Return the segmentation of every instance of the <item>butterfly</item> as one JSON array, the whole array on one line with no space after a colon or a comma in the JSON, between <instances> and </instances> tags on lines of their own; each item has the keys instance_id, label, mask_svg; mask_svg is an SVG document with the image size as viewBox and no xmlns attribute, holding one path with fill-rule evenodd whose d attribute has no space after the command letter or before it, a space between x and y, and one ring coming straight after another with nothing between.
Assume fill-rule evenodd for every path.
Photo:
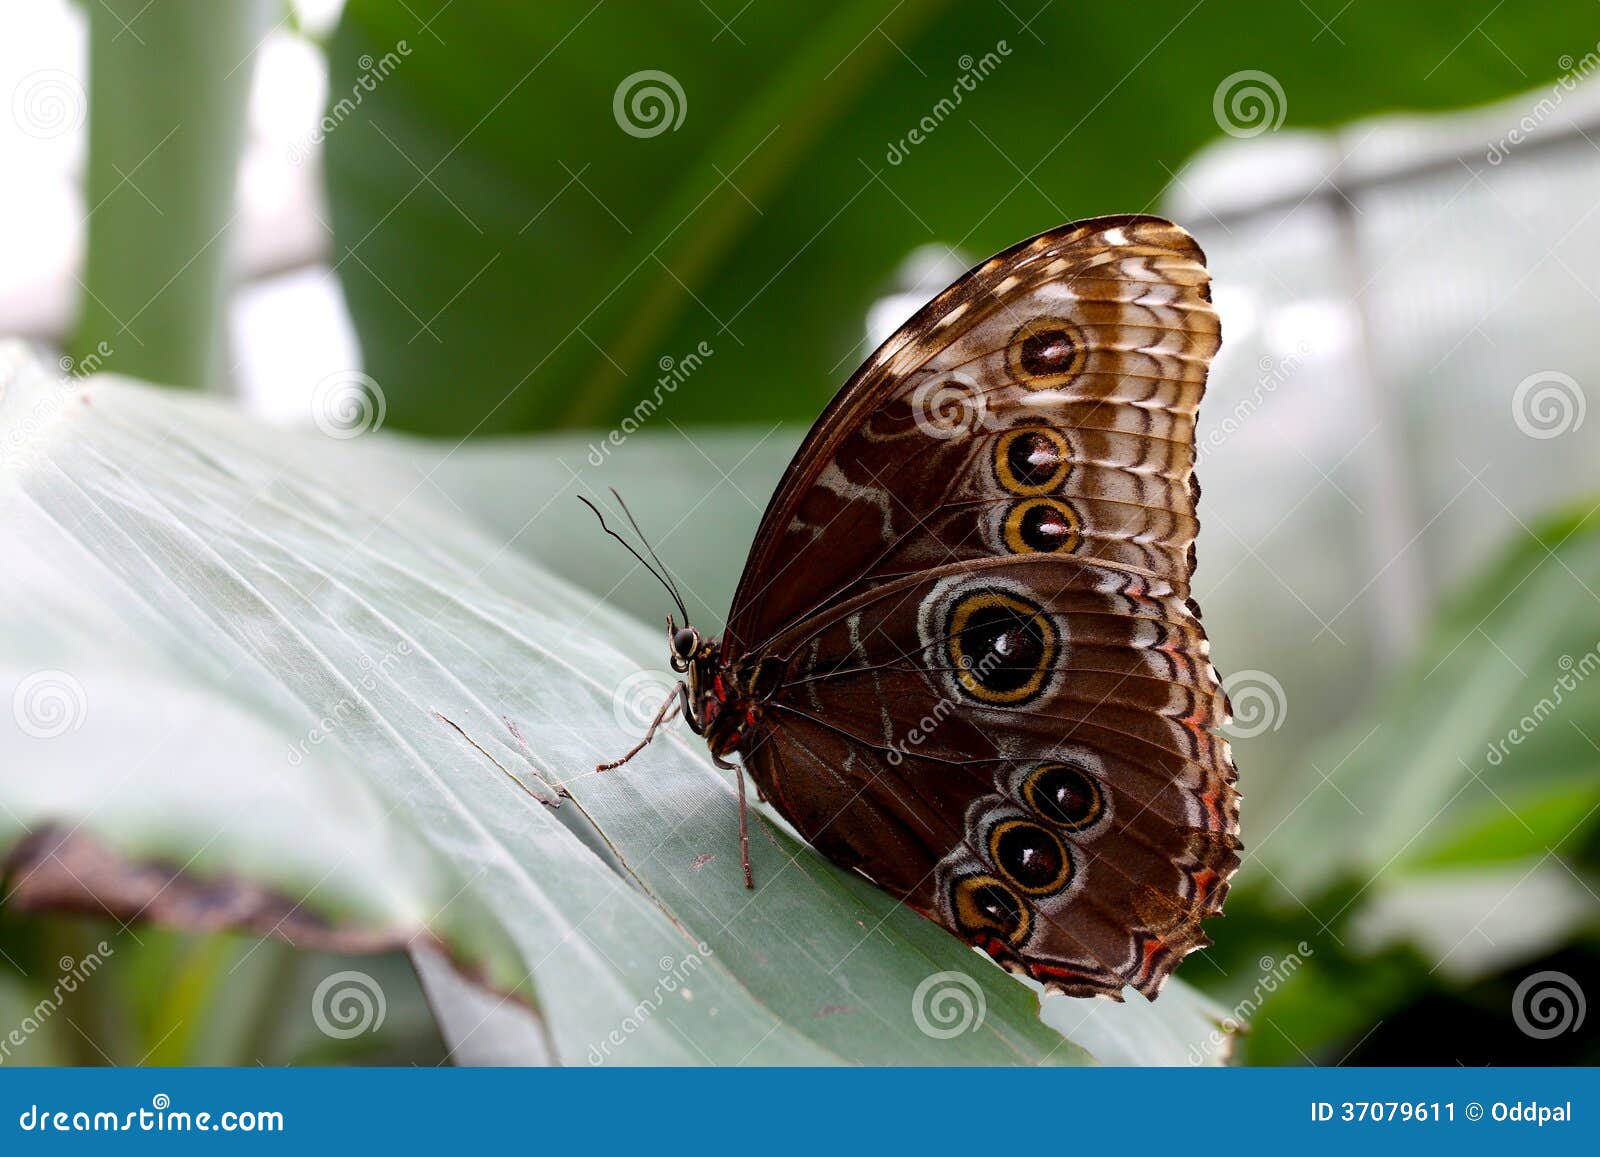
<instances>
[{"instance_id":1,"label":"butterfly","mask_svg":"<svg viewBox=\"0 0 1600 1157\"><path fill-rule=\"evenodd\" d=\"M639 745L604 770L628 761L680 710L723 768L736 768L746 885L750 877L744 774L805 840L1015 971L1065 995L1121 998L1126 985L1152 999L1181 958L1209 943L1200 922L1219 912L1239 860L1237 771L1220 728L1231 717L1189 583L1196 563L1195 418L1220 334L1202 251L1183 229L1156 216L1122 215L1067 224L1015 245L969 271L902 326L849 379L804 440L766 509L720 640L695 630L664 564L649 550L684 622L667 617L671 666L684 676Z\"/></svg>"}]
</instances>

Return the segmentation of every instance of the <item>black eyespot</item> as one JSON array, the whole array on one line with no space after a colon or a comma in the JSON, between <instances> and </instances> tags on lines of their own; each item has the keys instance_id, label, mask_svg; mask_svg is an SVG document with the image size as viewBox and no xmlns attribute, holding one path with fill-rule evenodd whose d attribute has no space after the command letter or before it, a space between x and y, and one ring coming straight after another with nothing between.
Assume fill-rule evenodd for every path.
<instances>
[{"instance_id":1,"label":"black eyespot","mask_svg":"<svg viewBox=\"0 0 1600 1157\"><path fill-rule=\"evenodd\" d=\"M1019 359L1022 366L1029 374L1040 377L1067 372L1072 364L1078 348L1069 332L1064 329L1048 329L1028 334L1023 338Z\"/></svg>"},{"instance_id":2,"label":"black eyespot","mask_svg":"<svg viewBox=\"0 0 1600 1157\"><path fill-rule=\"evenodd\" d=\"M1007 460L1012 476L1024 485L1030 487L1038 486L1052 479L1062 461L1055 441L1039 431L1025 431L1012 439L1007 450Z\"/></svg>"},{"instance_id":3,"label":"black eyespot","mask_svg":"<svg viewBox=\"0 0 1600 1157\"><path fill-rule=\"evenodd\" d=\"M950 902L957 926L969 936L996 935L1012 944L1020 943L1027 938L1031 920L1023 900L1001 880L988 874L971 874L956 879L951 886Z\"/></svg>"},{"instance_id":4,"label":"black eyespot","mask_svg":"<svg viewBox=\"0 0 1600 1157\"><path fill-rule=\"evenodd\" d=\"M1069 854L1059 838L1042 826L1027 820L1015 819L997 823L990 835L990 855L995 867L1026 893L1046 894L1058 891L1070 881L1073 869Z\"/></svg>"},{"instance_id":5,"label":"black eyespot","mask_svg":"<svg viewBox=\"0 0 1600 1157\"><path fill-rule=\"evenodd\" d=\"M1007 362L1014 380L1027 389L1038 390L1057 388L1066 384L1082 370L1087 360L1087 345L1083 334L1075 324L1063 318L1039 317L1023 323L1014 333L1008 347Z\"/></svg>"},{"instance_id":6,"label":"black eyespot","mask_svg":"<svg viewBox=\"0 0 1600 1157\"><path fill-rule=\"evenodd\" d=\"M1081 540L1081 530L1078 516L1068 504L1058 499L1038 498L1019 503L1008 512L1004 525L1005 544L1015 553L1051 553L1075 550Z\"/></svg>"},{"instance_id":7,"label":"black eyespot","mask_svg":"<svg viewBox=\"0 0 1600 1157\"><path fill-rule=\"evenodd\" d=\"M1025 495L1040 495L1057 490L1066 478L1070 465L1070 448L1062 433L1046 427L1021 427L1003 433L996 446L995 471L1000 487L1011 493Z\"/></svg>"},{"instance_id":8,"label":"black eyespot","mask_svg":"<svg viewBox=\"0 0 1600 1157\"><path fill-rule=\"evenodd\" d=\"M1081 769L1068 763L1045 763L1030 773L1023 786L1024 801L1042 818L1069 830L1082 831L1097 822L1104 810L1104 796L1098 780Z\"/></svg>"},{"instance_id":9,"label":"black eyespot","mask_svg":"<svg viewBox=\"0 0 1600 1157\"><path fill-rule=\"evenodd\" d=\"M980 590L961 598L951 610L949 637L949 661L958 669L957 678L961 687L981 701L1012 705L1027 701L1039 692L1054 665L1057 647L1056 629L1040 609L1008 591Z\"/></svg>"}]
</instances>

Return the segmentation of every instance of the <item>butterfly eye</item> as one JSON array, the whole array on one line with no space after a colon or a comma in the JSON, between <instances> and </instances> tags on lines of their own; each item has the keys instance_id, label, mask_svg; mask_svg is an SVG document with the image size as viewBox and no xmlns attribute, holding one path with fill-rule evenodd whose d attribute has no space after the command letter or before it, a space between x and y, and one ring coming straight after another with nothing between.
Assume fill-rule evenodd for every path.
<instances>
[{"instance_id":1,"label":"butterfly eye","mask_svg":"<svg viewBox=\"0 0 1600 1157\"><path fill-rule=\"evenodd\" d=\"M683 627L674 632L671 645L674 656L680 660L687 661L692 658L699 645L699 635L693 628Z\"/></svg>"}]
</instances>

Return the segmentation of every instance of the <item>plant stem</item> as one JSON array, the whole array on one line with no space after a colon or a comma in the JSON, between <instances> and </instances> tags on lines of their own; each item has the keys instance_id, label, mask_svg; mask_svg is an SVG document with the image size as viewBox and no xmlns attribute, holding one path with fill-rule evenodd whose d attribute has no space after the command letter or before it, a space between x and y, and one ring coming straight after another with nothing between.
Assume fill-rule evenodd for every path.
<instances>
[{"instance_id":1,"label":"plant stem","mask_svg":"<svg viewBox=\"0 0 1600 1157\"><path fill-rule=\"evenodd\" d=\"M89 6L90 72L89 160L86 186L87 254L81 317L72 349L80 360L92 354L118 372L191 389L223 382L222 322L228 263L228 232L235 216L234 192L246 102L258 38L266 28L261 0L220 3L209 0L101 0Z\"/></svg>"}]
</instances>

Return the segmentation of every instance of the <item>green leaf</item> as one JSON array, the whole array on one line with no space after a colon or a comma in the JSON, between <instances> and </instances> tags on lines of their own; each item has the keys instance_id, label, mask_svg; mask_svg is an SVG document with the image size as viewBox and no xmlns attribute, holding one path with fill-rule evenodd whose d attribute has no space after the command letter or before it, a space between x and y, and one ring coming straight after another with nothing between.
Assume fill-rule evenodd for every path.
<instances>
[{"instance_id":1,"label":"green leaf","mask_svg":"<svg viewBox=\"0 0 1600 1157\"><path fill-rule=\"evenodd\" d=\"M1082 1042L1042 1025L1035 993L858 877L835 868L762 812L751 836L758 891L741 886L733 785L689 735L667 732L622 773L594 774L593 765L631 742L616 716L619 687L661 661L658 634L504 548L429 485L438 452L372 435L357 442L262 429L220 404L108 379L57 382L10 350L0 411L0 523L17 562L0 575L1 686L11 695L17 726L0 728L0 759L23 773L0 780L0 849L11 862L10 903L22 908L74 904L193 927L238 928L346 951L413 945L528 1007L522 1030L559 1063L1077 1063L1102 1055L1130 1061L1213 1054L1211 1009L1176 987L1156 1006L1085 1008ZM945 1039L919 1029L914 994L941 973L985 1010L972 1030ZM470 1045L471 1029L456 1022L452 1046Z\"/></svg>"},{"instance_id":2,"label":"green leaf","mask_svg":"<svg viewBox=\"0 0 1600 1157\"><path fill-rule=\"evenodd\" d=\"M1379 709L1324 742L1285 788L1289 798L1304 799L1256 848L1279 886L1307 901L1343 881L1385 881L1429 871L1514 863L1552 853L1573 858L1600 810L1600 577L1600 508L1586 503L1529 531L1443 610L1416 658L1380 701ZM1321 838L1328 831L1346 833L1339 841Z\"/></svg>"},{"instance_id":3,"label":"green leaf","mask_svg":"<svg viewBox=\"0 0 1600 1157\"><path fill-rule=\"evenodd\" d=\"M672 417L684 424L811 420L864 352L862 317L896 267L917 245L954 242L978 257L1070 218L1151 207L1185 159L1220 133L1213 104L1230 75L1266 70L1281 89L1285 127L1324 127L1395 109L1438 110L1487 101L1538 86L1558 74L1560 57L1593 40L1584 14L1556 0L1511 5L1435 0L1405 5L1314 6L1250 0L1220 18L1192 0L1139 6L1053 4L1026 13L1007 5L829 0L808 5L804 21L780 5L749 5L731 14L693 0L639 7L566 0L519 6L472 0L349 0L333 43L326 157L337 265L372 374L383 387L394 427L430 433L498 432L619 422L704 344L711 352L671 397ZM674 126L642 138L627 130L613 103L630 78L654 71Z\"/></svg>"}]
</instances>

